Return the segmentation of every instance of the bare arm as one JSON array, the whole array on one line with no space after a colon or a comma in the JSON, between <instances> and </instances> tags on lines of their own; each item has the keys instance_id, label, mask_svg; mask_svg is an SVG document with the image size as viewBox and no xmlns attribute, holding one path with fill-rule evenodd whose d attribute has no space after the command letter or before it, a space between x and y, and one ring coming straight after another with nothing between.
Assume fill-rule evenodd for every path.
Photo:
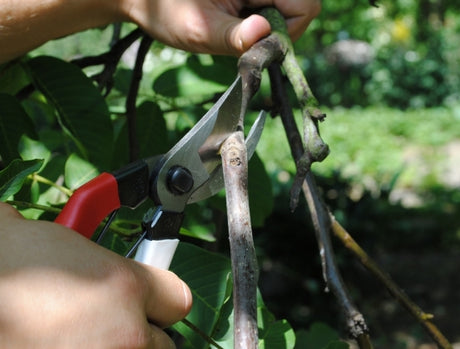
<instances>
[{"instance_id":1,"label":"bare arm","mask_svg":"<svg viewBox=\"0 0 460 349\"><path fill-rule=\"evenodd\" d=\"M115 5L110 5L111 1L71 0L46 0L42 1L30 0L0 0L0 62L4 62L20 55L48 41L90 28L108 24L119 19Z\"/></svg>"},{"instance_id":2,"label":"bare arm","mask_svg":"<svg viewBox=\"0 0 460 349\"><path fill-rule=\"evenodd\" d=\"M264 18L254 15L244 19L239 18L240 11L245 7L276 6L287 19L289 30L293 39L297 39L320 10L320 0L194 0L46 0L42 1L30 0L0 0L0 63L19 56L47 41L87 29L101 26L120 21L130 21L139 25L154 38L174 47L195 52L204 52L218 54L239 55L249 48L256 41L269 34L270 26Z\"/></svg>"}]
</instances>

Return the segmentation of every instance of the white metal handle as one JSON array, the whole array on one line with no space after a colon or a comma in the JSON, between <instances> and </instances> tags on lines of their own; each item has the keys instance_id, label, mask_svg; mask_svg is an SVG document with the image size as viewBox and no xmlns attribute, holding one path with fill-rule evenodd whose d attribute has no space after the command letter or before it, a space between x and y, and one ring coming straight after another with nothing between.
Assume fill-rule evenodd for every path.
<instances>
[{"instance_id":1,"label":"white metal handle","mask_svg":"<svg viewBox=\"0 0 460 349\"><path fill-rule=\"evenodd\" d=\"M134 259L145 264L153 266L159 268L168 270L172 260L176 249L180 239L172 239L152 240L144 239L139 245Z\"/></svg>"}]
</instances>

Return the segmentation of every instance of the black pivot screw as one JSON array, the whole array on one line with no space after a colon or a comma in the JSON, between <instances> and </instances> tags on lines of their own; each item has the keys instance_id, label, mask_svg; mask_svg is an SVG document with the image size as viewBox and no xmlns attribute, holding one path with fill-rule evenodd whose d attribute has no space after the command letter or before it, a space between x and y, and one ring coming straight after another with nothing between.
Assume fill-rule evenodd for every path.
<instances>
[{"instance_id":1,"label":"black pivot screw","mask_svg":"<svg viewBox=\"0 0 460 349\"><path fill-rule=\"evenodd\" d=\"M190 171L184 167L178 166L172 166L167 173L167 177L166 181L168 190L175 195L181 195L190 192L193 187L194 183L193 177Z\"/></svg>"}]
</instances>

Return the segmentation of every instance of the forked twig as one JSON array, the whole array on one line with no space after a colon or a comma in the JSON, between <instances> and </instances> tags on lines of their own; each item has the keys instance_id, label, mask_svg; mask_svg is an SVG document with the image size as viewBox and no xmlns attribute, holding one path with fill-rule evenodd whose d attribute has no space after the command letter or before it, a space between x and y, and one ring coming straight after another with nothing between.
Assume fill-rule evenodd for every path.
<instances>
[{"instance_id":1,"label":"forked twig","mask_svg":"<svg viewBox=\"0 0 460 349\"><path fill-rule=\"evenodd\" d=\"M103 71L91 77L98 82L100 91L104 91L105 95L109 93L113 85L113 77L119 62L124 53L135 41L143 35L142 29L137 28L121 39L120 39L111 46L110 50L97 56L87 56L70 61L81 68L98 65L104 65Z\"/></svg>"}]
</instances>

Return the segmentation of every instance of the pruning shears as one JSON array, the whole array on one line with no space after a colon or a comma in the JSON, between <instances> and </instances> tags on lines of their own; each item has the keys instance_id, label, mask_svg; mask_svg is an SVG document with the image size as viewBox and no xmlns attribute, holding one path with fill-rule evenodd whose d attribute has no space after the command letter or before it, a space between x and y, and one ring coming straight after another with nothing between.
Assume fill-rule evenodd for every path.
<instances>
[{"instance_id":1,"label":"pruning shears","mask_svg":"<svg viewBox=\"0 0 460 349\"><path fill-rule=\"evenodd\" d=\"M157 209L146 212L142 223L143 231L139 238L128 253L127 257L136 251L135 260L164 269L168 269L179 241L178 236L183 221L185 205L203 200L218 193L224 186L221 162L219 151L222 144L232 132L237 131L242 105L242 84L239 75L232 84L211 109L166 154L154 156L134 162L112 173L104 172L76 190L55 221L74 230L88 238L92 236L99 224L109 215L109 222L121 205L134 209L148 198L152 200ZM246 144L249 158L253 154L263 129L265 118L265 112L261 111L246 137ZM98 238L104 234L105 228Z\"/></svg>"}]
</instances>

